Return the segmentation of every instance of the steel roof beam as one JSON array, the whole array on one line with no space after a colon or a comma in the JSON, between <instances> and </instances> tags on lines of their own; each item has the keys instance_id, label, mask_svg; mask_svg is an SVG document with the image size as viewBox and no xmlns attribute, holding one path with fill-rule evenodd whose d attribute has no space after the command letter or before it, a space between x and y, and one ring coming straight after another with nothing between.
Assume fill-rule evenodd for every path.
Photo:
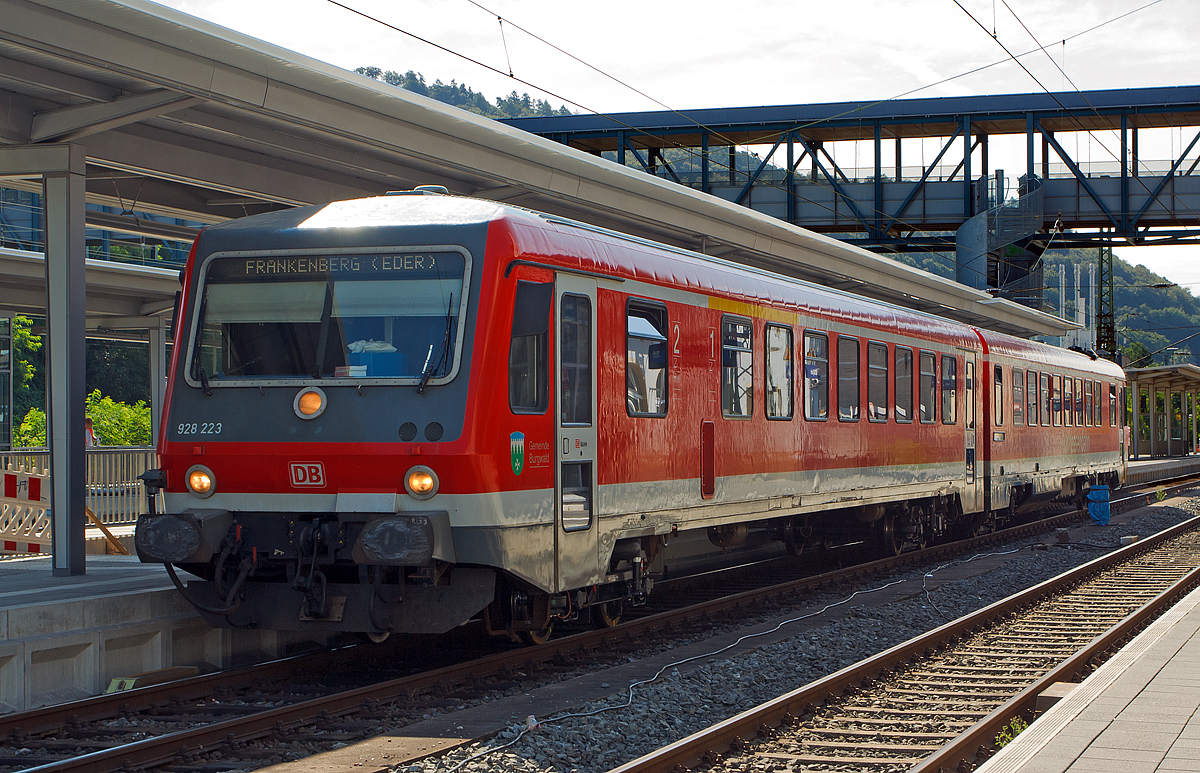
<instances>
[{"instance_id":1,"label":"steel roof beam","mask_svg":"<svg viewBox=\"0 0 1200 773\"><path fill-rule=\"evenodd\" d=\"M145 118L151 117L199 103L200 99L163 89L122 98L109 102L67 107L34 114L29 142L62 141L79 139L106 130L138 122Z\"/></svg>"}]
</instances>

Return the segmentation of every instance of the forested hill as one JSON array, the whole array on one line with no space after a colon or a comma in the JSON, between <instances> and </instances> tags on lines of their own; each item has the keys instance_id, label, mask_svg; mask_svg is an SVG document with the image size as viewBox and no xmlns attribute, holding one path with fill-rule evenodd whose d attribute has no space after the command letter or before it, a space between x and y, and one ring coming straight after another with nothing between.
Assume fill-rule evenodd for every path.
<instances>
[{"instance_id":1,"label":"forested hill","mask_svg":"<svg viewBox=\"0 0 1200 773\"><path fill-rule=\"evenodd\" d=\"M1153 358L1153 364L1165 364L1171 361L1200 363L1200 335L1188 340L1182 340L1200 331L1200 300L1187 289L1179 286L1139 265L1131 265L1114 253L1113 263L1114 285L1114 311L1119 343L1128 356L1127 364L1138 367L1149 365L1142 360L1149 352L1159 352ZM1068 286L1073 283L1074 264L1079 263L1085 284L1088 265L1096 265L1096 250L1053 250L1045 254L1046 311L1058 313L1058 266L1065 264ZM954 278L954 256L940 253L907 253L888 256L943 277ZM1176 345L1177 349L1167 352L1166 347Z\"/></svg>"},{"instance_id":2,"label":"forested hill","mask_svg":"<svg viewBox=\"0 0 1200 773\"><path fill-rule=\"evenodd\" d=\"M555 110L547 100L533 100L528 93L519 94L514 90L505 98L496 98L493 105L483 94L453 80L447 85L439 79L428 85L421 73L410 70L403 74L390 70L384 71L377 67L358 67L355 72L392 85L486 117L497 119L537 116L572 115L571 111L564 105Z\"/></svg>"}]
</instances>

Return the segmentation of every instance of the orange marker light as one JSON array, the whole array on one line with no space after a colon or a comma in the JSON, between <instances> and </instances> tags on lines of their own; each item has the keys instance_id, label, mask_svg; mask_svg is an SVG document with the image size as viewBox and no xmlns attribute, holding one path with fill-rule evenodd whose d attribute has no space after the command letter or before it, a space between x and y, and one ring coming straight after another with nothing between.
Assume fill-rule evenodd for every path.
<instances>
[{"instance_id":1,"label":"orange marker light","mask_svg":"<svg viewBox=\"0 0 1200 773\"><path fill-rule=\"evenodd\" d=\"M320 410L323 402L319 393L309 391L300 396L298 403L298 408L301 413L307 416L311 416Z\"/></svg>"}]
</instances>

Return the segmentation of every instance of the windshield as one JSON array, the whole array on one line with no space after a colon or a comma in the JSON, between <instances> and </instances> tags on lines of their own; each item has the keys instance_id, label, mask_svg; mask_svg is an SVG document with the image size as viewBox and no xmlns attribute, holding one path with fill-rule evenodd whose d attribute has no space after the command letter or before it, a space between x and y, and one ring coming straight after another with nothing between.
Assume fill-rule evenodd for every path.
<instances>
[{"instance_id":1,"label":"windshield","mask_svg":"<svg viewBox=\"0 0 1200 773\"><path fill-rule=\"evenodd\" d=\"M216 257L206 264L188 368L189 381L204 385L238 380L291 379L408 379L422 384L449 377L457 366L460 327L469 257L457 248L439 248L431 251L369 254Z\"/></svg>"}]
</instances>

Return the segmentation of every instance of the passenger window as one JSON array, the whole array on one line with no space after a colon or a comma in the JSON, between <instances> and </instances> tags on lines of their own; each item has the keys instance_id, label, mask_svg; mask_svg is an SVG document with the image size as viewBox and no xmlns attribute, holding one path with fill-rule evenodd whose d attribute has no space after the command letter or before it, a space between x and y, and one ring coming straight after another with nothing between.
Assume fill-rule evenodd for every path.
<instances>
[{"instance_id":1,"label":"passenger window","mask_svg":"<svg viewBox=\"0 0 1200 773\"><path fill-rule=\"evenodd\" d=\"M592 422L590 385L590 370L592 357L590 324L591 316L590 299L585 296L564 293L561 298L561 340L560 344L561 358L560 366L562 383L561 396L561 420L563 425L588 425Z\"/></svg>"},{"instance_id":2,"label":"passenger window","mask_svg":"<svg viewBox=\"0 0 1200 773\"><path fill-rule=\"evenodd\" d=\"M766 395L766 412L768 419L791 419L793 415L793 333L791 328L777 325L767 325L765 341Z\"/></svg>"},{"instance_id":3,"label":"passenger window","mask_svg":"<svg viewBox=\"0 0 1200 773\"><path fill-rule=\"evenodd\" d=\"M1026 397L1028 412L1028 426L1035 426L1039 424L1038 400L1038 374L1031 370L1026 372Z\"/></svg>"},{"instance_id":4,"label":"passenger window","mask_svg":"<svg viewBox=\"0 0 1200 773\"><path fill-rule=\"evenodd\" d=\"M1101 384L1101 382L1097 381L1093 383L1093 396L1094 400L1093 405L1093 426L1102 426Z\"/></svg>"},{"instance_id":5,"label":"passenger window","mask_svg":"<svg viewBox=\"0 0 1200 773\"><path fill-rule=\"evenodd\" d=\"M858 421L860 406L859 378L859 342L857 338L842 336L838 336L838 398L839 408L838 417L840 421Z\"/></svg>"},{"instance_id":6,"label":"passenger window","mask_svg":"<svg viewBox=\"0 0 1200 773\"><path fill-rule=\"evenodd\" d=\"M868 343L868 419L873 422L886 422L888 417L888 364L887 347L884 343Z\"/></svg>"},{"instance_id":7,"label":"passenger window","mask_svg":"<svg viewBox=\"0 0 1200 773\"><path fill-rule=\"evenodd\" d=\"M912 410L913 388L913 353L911 349L897 346L894 351L895 363L895 418L897 422L913 422Z\"/></svg>"},{"instance_id":8,"label":"passenger window","mask_svg":"<svg viewBox=\"0 0 1200 773\"><path fill-rule=\"evenodd\" d=\"M721 381L723 415L732 418L751 417L753 408L753 354L752 350L753 330L750 320L731 318L723 318L722 323L722 360Z\"/></svg>"},{"instance_id":9,"label":"passenger window","mask_svg":"<svg viewBox=\"0 0 1200 773\"><path fill-rule=\"evenodd\" d=\"M510 409L517 414L542 414L547 410L549 393L548 362L550 312L553 295L553 284L517 281L509 355L509 391Z\"/></svg>"},{"instance_id":10,"label":"passenger window","mask_svg":"<svg viewBox=\"0 0 1200 773\"><path fill-rule=\"evenodd\" d=\"M1115 384L1108 384L1109 392L1108 408L1109 414L1109 426L1117 427L1117 409L1116 405L1117 397L1117 388Z\"/></svg>"},{"instance_id":11,"label":"passenger window","mask_svg":"<svg viewBox=\"0 0 1200 773\"><path fill-rule=\"evenodd\" d=\"M1081 379L1075 379L1075 394L1074 412L1076 417L1075 426L1083 426L1090 423L1090 410L1085 410L1085 382ZM1086 386L1090 389L1090 381L1088 381ZM1067 403L1069 409L1071 403Z\"/></svg>"},{"instance_id":12,"label":"passenger window","mask_svg":"<svg viewBox=\"0 0 1200 773\"><path fill-rule=\"evenodd\" d=\"M933 352L921 351L919 362L919 388L920 422L925 423L934 423L936 416L936 357Z\"/></svg>"},{"instance_id":13,"label":"passenger window","mask_svg":"<svg viewBox=\"0 0 1200 773\"><path fill-rule=\"evenodd\" d=\"M1052 406L1052 420L1053 426L1063 426L1062 413L1062 377L1054 374L1053 379Z\"/></svg>"},{"instance_id":14,"label":"passenger window","mask_svg":"<svg viewBox=\"0 0 1200 773\"><path fill-rule=\"evenodd\" d=\"M804 385L805 417L811 420L826 420L828 416L828 383L829 379L828 340L826 334L806 333L804 337L805 364Z\"/></svg>"},{"instance_id":15,"label":"passenger window","mask_svg":"<svg viewBox=\"0 0 1200 773\"><path fill-rule=\"evenodd\" d=\"M668 365L667 342L668 318L666 308L630 300L627 310L626 382L627 412L629 416L648 417L662 417L668 413Z\"/></svg>"},{"instance_id":16,"label":"passenger window","mask_svg":"<svg viewBox=\"0 0 1200 773\"><path fill-rule=\"evenodd\" d=\"M952 424L956 422L957 394L958 389L957 370L957 359L951 355L942 355L942 420L944 424ZM973 415L968 422L973 425ZM973 382L973 374L968 374L971 378Z\"/></svg>"},{"instance_id":17,"label":"passenger window","mask_svg":"<svg viewBox=\"0 0 1200 773\"><path fill-rule=\"evenodd\" d=\"M1005 398L1003 388L1003 368L999 365L995 365L994 374L994 389L993 393L994 419L995 426L1002 426L1003 424Z\"/></svg>"},{"instance_id":18,"label":"passenger window","mask_svg":"<svg viewBox=\"0 0 1200 773\"><path fill-rule=\"evenodd\" d=\"M1040 376L1041 400L1041 422L1042 426L1050 426L1051 422L1051 403L1050 380L1049 374L1043 373Z\"/></svg>"},{"instance_id":19,"label":"passenger window","mask_svg":"<svg viewBox=\"0 0 1200 773\"><path fill-rule=\"evenodd\" d=\"M1094 426L1093 391L1093 385L1091 380L1084 382L1084 410L1085 424L1088 426Z\"/></svg>"},{"instance_id":20,"label":"passenger window","mask_svg":"<svg viewBox=\"0 0 1200 773\"><path fill-rule=\"evenodd\" d=\"M1012 393L1013 407L1013 426L1024 426L1024 375L1020 369L1014 368L1012 376L1013 378Z\"/></svg>"},{"instance_id":21,"label":"passenger window","mask_svg":"<svg viewBox=\"0 0 1200 773\"><path fill-rule=\"evenodd\" d=\"M1072 380L1067 377L1063 386L1064 390L1063 399L1064 397L1064 426L1070 426L1074 423L1073 419Z\"/></svg>"}]
</instances>

